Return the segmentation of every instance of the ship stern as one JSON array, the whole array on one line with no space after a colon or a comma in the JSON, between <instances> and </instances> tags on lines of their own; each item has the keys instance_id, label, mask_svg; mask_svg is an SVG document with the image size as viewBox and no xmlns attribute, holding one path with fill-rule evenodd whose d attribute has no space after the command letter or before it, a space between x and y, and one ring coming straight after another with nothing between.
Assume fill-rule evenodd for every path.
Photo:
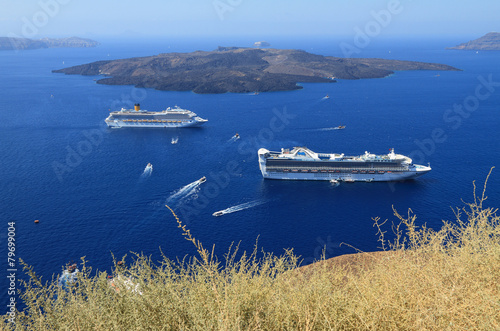
<instances>
[{"instance_id":1,"label":"ship stern","mask_svg":"<svg viewBox=\"0 0 500 331\"><path fill-rule=\"evenodd\" d=\"M262 148L258 150L259 167L263 177L266 178L269 176L266 166L267 157L269 156L269 150L265 149L266 148Z\"/></svg>"}]
</instances>

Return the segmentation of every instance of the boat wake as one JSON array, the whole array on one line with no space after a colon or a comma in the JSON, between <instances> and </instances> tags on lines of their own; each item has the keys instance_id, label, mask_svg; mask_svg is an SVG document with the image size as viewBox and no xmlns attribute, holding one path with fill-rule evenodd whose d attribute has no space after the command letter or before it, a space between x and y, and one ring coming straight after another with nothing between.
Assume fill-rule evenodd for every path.
<instances>
[{"instance_id":1,"label":"boat wake","mask_svg":"<svg viewBox=\"0 0 500 331\"><path fill-rule=\"evenodd\" d=\"M200 189L200 185L206 180L204 176L202 179L193 182L175 191L166 199L164 204L177 206L182 202L194 196L198 193Z\"/></svg>"},{"instance_id":2,"label":"boat wake","mask_svg":"<svg viewBox=\"0 0 500 331\"><path fill-rule=\"evenodd\" d=\"M148 163L140 177L140 180L142 180L146 179L151 176L153 169L152 165L149 163Z\"/></svg>"},{"instance_id":3,"label":"boat wake","mask_svg":"<svg viewBox=\"0 0 500 331\"><path fill-rule=\"evenodd\" d=\"M307 131L325 131L340 130L345 128L345 126L340 125L340 126L324 128L312 129Z\"/></svg>"},{"instance_id":4,"label":"boat wake","mask_svg":"<svg viewBox=\"0 0 500 331\"><path fill-rule=\"evenodd\" d=\"M254 200L249 202L230 207L213 213L213 216L220 216L240 211L258 206L266 203L267 201L258 200Z\"/></svg>"},{"instance_id":5,"label":"boat wake","mask_svg":"<svg viewBox=\"0 0 500 331\"><path fill-rule=\"evenodd\" d=\"M337 127L330 127L328 128L322 128L315 130L318 131L326 131L337 130Z\"/></svg>"},{"instance_id":6,"label":"boat wake","mask_svg":"<svg viewBox=\"0 0 500 331\"><path fill-rule=\"evenodd\" d=\"M228 140L228 142L234 142L238 140L239 138L240 140L240 136L237 132L235 135Z\"/></svg>"}]
</instances>

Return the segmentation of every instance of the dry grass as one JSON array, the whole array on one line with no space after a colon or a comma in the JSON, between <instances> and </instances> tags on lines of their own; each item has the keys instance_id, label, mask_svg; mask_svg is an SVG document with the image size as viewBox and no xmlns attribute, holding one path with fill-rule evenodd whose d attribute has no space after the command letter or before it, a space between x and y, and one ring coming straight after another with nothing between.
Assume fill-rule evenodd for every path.
<instances>
[{"instance_id":1,"label":"dry grass","mask_svg":"<svg viewBox=\"0 0 500 331\"><path fill-rule=\"evenodd\" d=\"M122 267L117 263L114 272L114 286L110 286L107 273L98 273L95 277L83 259L78 281L67 291L60 289L55 282L42 284L31 269L25 267L32 280L25 284L21 296L28 309L18 313L16 329L25 330L308 330L500 330L500 220L496 210L482 207L486 198L483 191L481 198L474 195L474 201L455 211L457 218L454 222L445 222L439 231L415 226L416 217L410 212L404 217L395 211L400 223L394 227L397 239L387 243L379 218L375 220L385 252L356 254L319 262L310 266L298 268L298 259L291 250L279 257L259 252L257 248L250 254L243 253L237 258L238 247L230 249L223 262L218 261L212 252L205 249L177 219L183 234L198 248L198 256L177 263L165 258L156 265L146 256L136 254L130 266Z\"/></svg>"}]
</instances>

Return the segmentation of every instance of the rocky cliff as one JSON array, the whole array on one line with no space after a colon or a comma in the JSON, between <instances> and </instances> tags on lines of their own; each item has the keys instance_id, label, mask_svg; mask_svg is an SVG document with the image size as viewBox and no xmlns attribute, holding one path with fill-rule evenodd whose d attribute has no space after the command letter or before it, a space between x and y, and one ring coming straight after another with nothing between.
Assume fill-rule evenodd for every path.
<instances>
[{"instance_id":1,"label":"rocky cliff","mask_svg":"<svg viewBox=\"0 0 500 331\"><path fill-rule=\"evenodd\" d=\"M477 39L452 47L446 49L459 50L500 50L500 33L495 32L491 32Z\"/></svg>"}]
</instances>

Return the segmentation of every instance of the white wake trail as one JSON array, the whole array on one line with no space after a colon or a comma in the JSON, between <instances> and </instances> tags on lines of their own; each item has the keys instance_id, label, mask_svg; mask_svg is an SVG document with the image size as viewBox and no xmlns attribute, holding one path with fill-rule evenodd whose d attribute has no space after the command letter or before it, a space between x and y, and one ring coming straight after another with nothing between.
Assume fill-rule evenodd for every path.
<instances>
[{"instance_id":1,"label":"white wake trail","mask_svg":"<svg viewBox=\"0 0 500 331\"><path fill-rule=\"evenodd\" d=\"M338 126L334 127L320 128L315 129L311 129L305 130L310 132L327 131L339 130L344 129Z\"/></svg>"},{"instance_id":2,"label":"white wake trail","mask_svg":"<svg viewBox=\"0 0 500 331\"><path fill-rule=\"evenodd\" d=\"M240 136L238 135L236 135L232 137L226 142L234 142L238 140L239 138L240 140Z\"/></svg>"},{"instance_id":3,"label":"white wake trail","mask_svg":"<svg viewBox=\"0 0 500 331\"><path fill-rule=\"evenodd\" d=\"M266 203L267 201L258 200L254 200L249 202L230 207L220 211L214 213L215 216L219 216L236 212L255 207ZM219 214L217 215L215 215L215 214Z\"/></svg>"},{"instance_id":4,"label":"white wake trail","mask_svg":"<svg viewBox=\"0 0 500 331\"><path fill-rule=\"evenodd\" d=\"M139 182L141 182L145 180L151 176L153 170L152 166L146 166L146 167L141 175L140 174Z\"/></svg>"},{"instance_id":5,"label":"white wake trail","mask_svg":"<svg viewBox=\"0 0 500 331\"><path fill-rule=\"evenodd\" d=\"M199 192L201 181L197 180L175 191L166 199L165 204L171 204L187 198L196 193Z\"/></svg>"}]
</instances>

